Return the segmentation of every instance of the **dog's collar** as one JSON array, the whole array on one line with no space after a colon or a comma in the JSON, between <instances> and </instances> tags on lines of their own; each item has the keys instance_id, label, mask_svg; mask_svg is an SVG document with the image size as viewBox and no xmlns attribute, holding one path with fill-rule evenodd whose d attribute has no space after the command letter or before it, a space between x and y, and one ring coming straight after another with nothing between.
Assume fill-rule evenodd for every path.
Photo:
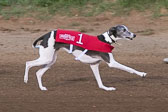
<instances>
[{"instance_id":1,"label":"dog's collar","mask_svg":"<svg viewBox=\"0 0 168 112\"><path fill-rule=\"evenodd\" d=\"M117 40L114 36L114 35L109 36L109 32L105 32L103 35L105 38L106 42L113 43L111 42L116 43Z\"/></svg>"}]
</instances>

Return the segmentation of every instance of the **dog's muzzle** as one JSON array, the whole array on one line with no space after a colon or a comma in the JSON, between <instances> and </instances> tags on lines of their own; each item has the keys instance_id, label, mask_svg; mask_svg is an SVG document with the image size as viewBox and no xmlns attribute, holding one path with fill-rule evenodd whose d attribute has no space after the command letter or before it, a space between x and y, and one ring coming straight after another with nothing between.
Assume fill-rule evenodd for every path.
<instances>
[{"instance_id":1,"label":"dog's muzzle","mask_svg":"<svg viewBox=\"0 0 168 112\"><path fill-rule=\"evenodd\" d=\"M137 37L135 36L137 35L133 34L133 37L126 37L127 39L132 40L133 40L133 38Z\"/></svg>"}]
</instances>

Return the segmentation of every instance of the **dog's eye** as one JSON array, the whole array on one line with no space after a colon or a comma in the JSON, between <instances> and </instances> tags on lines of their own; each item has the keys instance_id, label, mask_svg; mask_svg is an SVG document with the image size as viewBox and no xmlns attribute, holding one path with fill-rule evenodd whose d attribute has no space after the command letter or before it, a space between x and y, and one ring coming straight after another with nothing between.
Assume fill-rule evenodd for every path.
<instances>
[{"instance_id":1,"label":"dog's eye","mask_svg":"<svg viewBox=\"0 0 168 112\"><path fill-rule=\"evenodd\" d=\"M124 29L123 32L126 32L126 29Z\"/></svg>"}]
</instances>

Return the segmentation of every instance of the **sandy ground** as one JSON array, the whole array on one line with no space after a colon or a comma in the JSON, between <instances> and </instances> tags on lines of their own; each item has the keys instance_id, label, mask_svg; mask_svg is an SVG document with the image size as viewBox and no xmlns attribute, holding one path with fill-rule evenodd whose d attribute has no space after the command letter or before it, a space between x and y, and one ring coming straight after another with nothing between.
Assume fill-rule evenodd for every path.
<instances>
[{"instance_id":1,"label":"sandy ground","mask_svg":"<svg viewBox=\"0 0 168 112\"><path fill-rule=\"evenodd\" d=\"M31 18L27 18L4 20L0 17L0 112L167 112L168 108L168 65L162 62L163 58L168 57L168 17L164 17L156 19L151 18L149 13L137 14L133 12L131 16L119 17L113 17L108 14L103 14L96 17L55 17L51 20L42 22ZM104 84L108 86L112 86L117 88L117 90L109 92L99 89L93 76L92 72L87 64L84 64L74 60L74 57L60 50L57 61L45 74L43 78L43 83L48 89L48 91L41 91L38 87L35 73L40 67L35 67L30 70L28 84L24 84L23 80L25 65L25 61L36 59L38 56L38 50L31 47L32 44L35 39L52 29L59 28L82 30L86 31L86 33L95 35L100 34L116 24L123 24L127 25L129 29L137 34L137 37L132 41L122 40L118 42L122 45L114 45L115 47L113 53L116 60L123 64L144 72L148 73L146 78L142 78L136 75L112 68L109 68L103 61L100 66L100 72Z\"/></svg>"}]
</instances>

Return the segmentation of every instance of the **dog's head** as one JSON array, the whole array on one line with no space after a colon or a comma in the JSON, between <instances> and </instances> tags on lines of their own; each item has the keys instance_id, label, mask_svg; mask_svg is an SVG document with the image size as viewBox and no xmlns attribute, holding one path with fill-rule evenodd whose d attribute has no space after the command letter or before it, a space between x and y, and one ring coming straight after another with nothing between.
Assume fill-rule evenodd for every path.
<instances>
[{"instance_id":1,"label":"dog's head","mask_svg":"<svg viewBox=\"0 0 168 112\"><path fill-rule=\"evenodd\" d=\"M115 41L119 39L125 39L134 40L132 39L136 37L136 35L134 33L130 32L126 26L122 25L118 25L109 29L109 37L113 38L111 39Z\"/></svg>"}]
</instances>

